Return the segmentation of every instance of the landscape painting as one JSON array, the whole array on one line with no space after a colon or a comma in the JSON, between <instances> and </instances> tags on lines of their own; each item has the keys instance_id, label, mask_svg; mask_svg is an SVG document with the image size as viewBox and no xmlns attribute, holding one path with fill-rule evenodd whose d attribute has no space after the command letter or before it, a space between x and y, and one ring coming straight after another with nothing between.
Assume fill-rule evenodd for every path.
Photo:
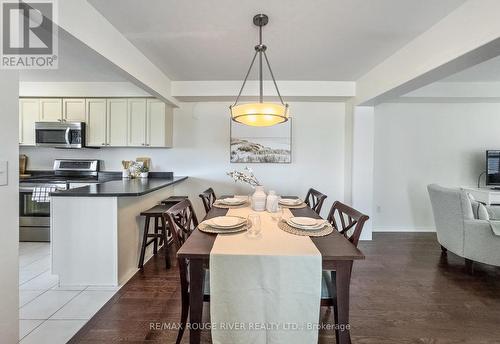
<instances>
[{"instance_id":1,"label":"landscape painting","mask_svg":"<svg viewBox=\"0 0 500 344\"><path fill-rule=\"evenodd\" d=\"M230 162L233 163L291 163L291 118L287 122L268 127L255 127L243 125L233 121L231 123Z\"/></svg>"}]
</instances>

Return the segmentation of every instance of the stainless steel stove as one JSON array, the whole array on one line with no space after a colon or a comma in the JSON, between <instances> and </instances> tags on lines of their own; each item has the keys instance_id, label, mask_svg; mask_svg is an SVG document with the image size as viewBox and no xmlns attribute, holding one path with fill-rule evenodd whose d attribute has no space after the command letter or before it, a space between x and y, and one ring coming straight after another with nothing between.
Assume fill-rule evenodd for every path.
<instances>
[{"instance_id":1,"label":"stainless steel stove","mask_svg":"<svg viewBox=\"0 0 500 344\"><path fill-rule=\"evenodd\" d=\"M51 186L55 187L59 190L64 190L75 187L78 187L98 182L98 174L100 166L100 160L55 159L53 166L53 173L36 174L31 177L25 178L20 182L20 207L19 211L20 217L20 241L50 241L50 202L37 202L32 199L33 190L37 187L47 187Z\"/></svg>"}]
</instances>

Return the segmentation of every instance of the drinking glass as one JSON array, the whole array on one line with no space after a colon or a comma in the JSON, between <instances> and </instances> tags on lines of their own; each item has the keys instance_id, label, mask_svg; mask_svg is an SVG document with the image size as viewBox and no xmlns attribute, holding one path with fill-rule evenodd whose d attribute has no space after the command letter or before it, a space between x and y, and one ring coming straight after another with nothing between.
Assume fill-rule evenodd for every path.
<instances>
[{"instance_id":1,"label":"drinking glass","mask_svg":"<svg viewBox=\"0 0 500 344\"><path fill-rule=\"evenodd\" d=\"M254 213L248 215L247 220L250 227L248 230L248 235L254 237L258 236L260 234L261 230L261 220L259 215Z\"/></svg>"},{"instance_id":2,"label":"drinking glass","mask_svg":"<svg viewBox=\"0 0 500 344\"><path fill-rule=\"evenodd\" d=\"M278 205L275 212L270 212L271 216L271 217L274 221L278 221L279 222L283 217L283 209L282 207Z\"/></svg>"}]
</instances>

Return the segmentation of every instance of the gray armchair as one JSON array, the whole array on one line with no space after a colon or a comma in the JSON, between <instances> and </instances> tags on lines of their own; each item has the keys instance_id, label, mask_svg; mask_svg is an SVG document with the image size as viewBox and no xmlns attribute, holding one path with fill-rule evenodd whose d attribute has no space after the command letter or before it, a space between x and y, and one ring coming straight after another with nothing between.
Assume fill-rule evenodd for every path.
<instances>
[{"instance_id":1,"label":"gray armchair","mask_svg":"<svg viewBox=\"0 0 500 344\"><path fill-rule=\"evenodd\" d=\"M466 259L466 263L470 264L474 261L496 266L500 266L500 237L493 234L489 221L475 219L470 200L466 193L459 188L446 188L432 183L428 187L436 228L438 241L444 251L448 250Z\"/></svg>"}]
</instances>

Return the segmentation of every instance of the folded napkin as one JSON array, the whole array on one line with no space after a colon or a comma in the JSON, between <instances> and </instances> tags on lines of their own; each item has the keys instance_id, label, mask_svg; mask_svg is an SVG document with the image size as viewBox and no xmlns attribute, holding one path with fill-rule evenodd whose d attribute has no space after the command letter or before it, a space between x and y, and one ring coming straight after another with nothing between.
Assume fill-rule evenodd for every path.
<instances>
[{"instance_id":1,"label":"folded napkin","mask_svg":"<svg viewBox=\"0 0 500 344\"><path fill-rule=\"evenodd\" d=\"M39 187L35 187L32 194L32 201L36 202L45 203L50 202L50 193L54 192L58 189L54 186L41 186Z\"/></svg>"}]
</instances>

